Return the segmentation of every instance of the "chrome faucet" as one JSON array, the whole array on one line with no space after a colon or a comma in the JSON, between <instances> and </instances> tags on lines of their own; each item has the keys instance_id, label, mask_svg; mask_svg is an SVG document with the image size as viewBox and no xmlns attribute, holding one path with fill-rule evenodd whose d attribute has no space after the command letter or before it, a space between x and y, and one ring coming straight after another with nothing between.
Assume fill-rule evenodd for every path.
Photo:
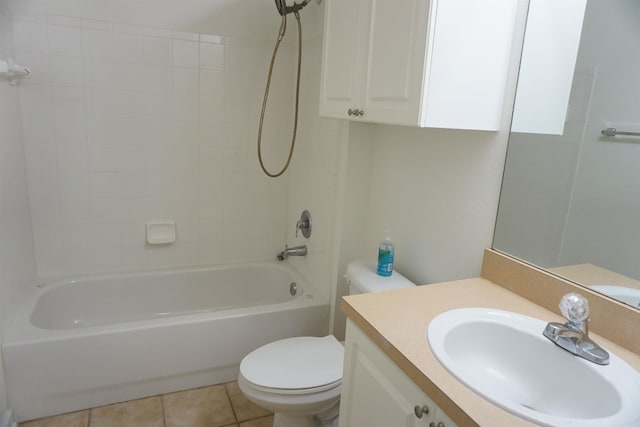
<instances>
[{"instance_id":1,"label":"chrome faucet","mask_svg":"<svg viewBox=\"0 0 640 427\"><path fill-rule=\"evenodd\" d=\"M559 306L563 315L568 321L564 324L554 322L548 323L543 333L544 336L559 346L573 354L595 363L605 365L609 363L609 353L589 338L588 334L589 310L588 301L583 296L574 293L570 293L563 296Z\"/></svg>"},{"instance_id":2,"label":"chrome faucet","mask_svg":"<svg viewBox=\"0 0 640 427\"><path fill-rule=\"evenodd\" d=\"M306 245L300 245L302 246L297 246L289 248L288 246L285 246L285 250L279 254L277 255L277 259L281 261L285 260L288 256L306 256L307 254L307 249Z\"/></svg>"}]
</instances>

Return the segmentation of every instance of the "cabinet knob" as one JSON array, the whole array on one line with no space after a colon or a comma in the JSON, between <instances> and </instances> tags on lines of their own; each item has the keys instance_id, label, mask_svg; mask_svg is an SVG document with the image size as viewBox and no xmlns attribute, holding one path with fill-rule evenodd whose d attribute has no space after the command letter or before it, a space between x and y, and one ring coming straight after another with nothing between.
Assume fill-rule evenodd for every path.
<instances>
[{"instance_id":1,"label":"cabinet knob","mask_svg":"<svg viewBox=\"0 0 640 427\"><path fill-rule=\"evenodd\" d=\"M359 109L350 109L352 108L348 109L348 115L350 116L354 116L358 117L364 115L364 111Z\"/></svg>"},{"instance_id":2,"label":"cabinet knob","mask_svg":"<svg viewBox=\"0 0 640 427\"><path fill-rule=\"evenodd\" d=\"M445 424L442 422L438 422L437 424L434 422L430 422L429 427L445 427Z\"/></svg>"},{"instance_id":3,"label":"cabinet knob","mask_svg":"<svg viewBox=\"0 0 640 427\"><path fill-rule=\"evenodd\" d=\"M424 414L429 414L429 410L428 406L425 405L423 406L416 405L414 408L414 412L417 418L422 418Z\"/></svg>"},{"instance_id":4,"label":"cabinet knob","mask_svg":"<svg viewBox=\"0 0 640 427\"><path fill-rule=\"evenodd\" d=\"M351 109L352 108L348 109L348 115L351 116L355 115L357 110Z\"/></svg>"}]
</instances>

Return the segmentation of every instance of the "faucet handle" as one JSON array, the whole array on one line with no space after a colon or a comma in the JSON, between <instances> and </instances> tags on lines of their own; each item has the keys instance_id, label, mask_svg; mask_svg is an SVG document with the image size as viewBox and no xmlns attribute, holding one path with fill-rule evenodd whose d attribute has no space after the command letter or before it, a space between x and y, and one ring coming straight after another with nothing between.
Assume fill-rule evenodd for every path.
<instances>
[{"instance_id":1,"label":"faucet handle","mask_svg":"<svg viewBox=\"0 0 640 427\"><path fill-rule=\"evenodd\" d=\"M563 315L569 322L578 324L587 321L589 317L589 309L588 300L584 297L576 293L570 293L563 296L560 302L559 307Z\"/></svg>"}]
</instances>

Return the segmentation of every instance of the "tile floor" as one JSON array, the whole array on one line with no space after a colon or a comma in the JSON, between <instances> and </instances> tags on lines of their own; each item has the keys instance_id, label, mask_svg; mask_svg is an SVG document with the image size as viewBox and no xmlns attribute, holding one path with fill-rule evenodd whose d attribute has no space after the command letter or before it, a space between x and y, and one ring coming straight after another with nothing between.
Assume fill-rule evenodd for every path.
<instances>
[{"instance_id":1,"label":"tile floor","mask_svg":"<svg viewBox=\"0 0 640 427\"><path fill-rule=\"evenodd\" d=\"M273 415L268 411L253 404L246 399L235 382L178 392L120 403L21 423L18 427L224 427L272 427Z\"/></svg>"}]
</instances>

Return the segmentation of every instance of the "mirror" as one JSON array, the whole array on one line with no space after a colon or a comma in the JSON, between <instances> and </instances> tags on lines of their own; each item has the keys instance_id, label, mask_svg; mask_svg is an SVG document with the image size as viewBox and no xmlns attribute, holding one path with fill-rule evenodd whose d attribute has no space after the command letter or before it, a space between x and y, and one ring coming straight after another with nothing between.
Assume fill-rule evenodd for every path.
<instances>
[{"instance_id":1,"label":"mirror","mask_svg":"<svg viewBox=\"0 0 640 427\"><path fill-rule=\"evenodd\" d=\"M493 246L497 250L538 266L563 277L636 307L640 301L640 25L640 0L587 0L568 100L568 108L559 110L565 116L560 131L556 132L513 125L510 136ZM524 65L529 55L538 55L535 62L543 68L558 58L540 59L540 51L527 51L530 24L528 20L522 64L521 77L525 71ZM519 98L525 97L519 82L514 121L519 112ZM547 113L545 103L537 107L539 114ZM615 127L619 133L601 131ZM564 0L556 3L569 3L574 0ZM546 102L557 102L546 96ZM530 13L536 0L531 0Z\"/></svg>"}]
</instances>

